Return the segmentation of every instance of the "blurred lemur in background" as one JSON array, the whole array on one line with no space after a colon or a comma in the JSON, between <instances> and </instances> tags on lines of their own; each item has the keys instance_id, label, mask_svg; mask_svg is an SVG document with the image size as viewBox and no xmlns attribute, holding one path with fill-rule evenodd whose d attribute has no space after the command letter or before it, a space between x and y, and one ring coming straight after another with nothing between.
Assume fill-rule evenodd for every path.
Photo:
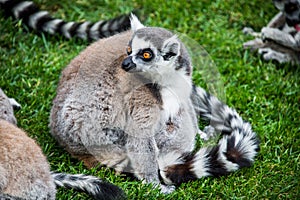
<instances>
[{"instance_id":1,"label":"blurred lemur in background","mask_svg":"<svg viewBox=\"0 0 300 200\"><path fill-rule=\"evenodd\" d=\"M57 190L55 186L71 188L80 191L85 192L90 195L95 199L99 200L106 199L121 199L125 197L124 192L116 186L104 181L97 177L80 174L70 174L50 172L50 167L46 157L36 142L32 139L22 130L16 126L17 121L14 115L14 109L19 109L20 105L12 98L8 98L0 88L0 199L13 200L55 200Z\"/></svg>"},{"instance_id":2,"label":"blurred lemur in background","mask_svg":"<svg viewBox=\"0 0 300 200\"><path fill-rule=\"evenodd\" d=\"M267 26L262 28L261 32L258 33L247 27L243 29L243 33L252 35L256 38L243 44L244 48L254 50L258 50L258 53L262 55L263 59L268 60L272 60L276 61L280 63L290 63L294 65L300 65L300 0L273 0L274 5L281 11L269 22Z\"/></svg>"}]
</instances>

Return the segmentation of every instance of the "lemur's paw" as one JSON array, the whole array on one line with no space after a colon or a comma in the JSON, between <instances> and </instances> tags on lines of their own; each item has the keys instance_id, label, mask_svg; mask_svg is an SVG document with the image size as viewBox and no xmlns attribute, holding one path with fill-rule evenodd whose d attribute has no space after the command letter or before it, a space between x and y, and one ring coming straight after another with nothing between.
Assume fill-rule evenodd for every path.
<instances>
[{"instance_id":1,"label":"lemur's paw","mask_svg":"<svg viewBox=\"0 0 300 200\"><path fill-rule=\"evenodd\" d=\"M199 132L200 138L206 141L210 139L211 138L215 137L218 133L216 132L215 128L210 125L208 126L206 126L203 131L200 130Z\"/></svg>"},{"instance_id":2,"label":"lemur's paw","mask_svg":"<svg viewBox=\"0 0 300 200\"><path fill-rule=\"evenodd\" d=\"M273 60L277 60L275 52L270 48L260 48L258 51L259 54L262 55L263 59L267 61Z\"/></svg>"},{"instance_id":3,"label":"lemur's paw","mask_svg":"<svg viewBox=\"0 0 300 200\"><path fill-rule=\"evenodd\" d=\"M277 63L281 63L292 62L292 61L291 57L287 54L280 52L274 50L270 48L260 48L258 52L259 52L260 55L262 55L263 59L267 61L273 60L279 62Z\"/></svg>"},{"instance_id":4,"label":"lemur's paw","mask_svg":"<svg viewBox=\"0 0 300 200\"><path fill-rule=\"evenodd\" d=\"M254 30L252 28L248 27L244 27L242 31L244 33L242 34L251 35L252 32L253 34Z\"/></svg>"},{"instance_id":5,"label":"lemur's paw","mask_svg":"<svg viewBox=\"0 0 300 200\"><path fill-rule=\"evenodd\" d=\"M246 49L251 49L249 50L254 51L262 47L263 47L264 43L260 38L255 38L255 39L248 41L244 43L243 44L243 48Z\"/></svg>"},{"instance_id":6,"label":"lemur's paw","mask_svg":"<svg viewBox=\"0 0 300 200\"><path fill-rule=\"evenodd\" d=\"M173 185L164 185L160 184L160 189L161 193L165 194L169 194L175 191L176 187Z\"/></svg>"},{"instance_id":7,"label":"lemur's paw","mask_svg":"<svg viewBox=\"0 0 300 200\"><path fill-rule=\"evenodd\" d=\"M258 53L264 57L265 59L265 55L269 54L270 55L272 51L272 49L268 48L260 48L258 51ZM266 58L268 57L267 55Z\"/></svg>"}]
</instances>

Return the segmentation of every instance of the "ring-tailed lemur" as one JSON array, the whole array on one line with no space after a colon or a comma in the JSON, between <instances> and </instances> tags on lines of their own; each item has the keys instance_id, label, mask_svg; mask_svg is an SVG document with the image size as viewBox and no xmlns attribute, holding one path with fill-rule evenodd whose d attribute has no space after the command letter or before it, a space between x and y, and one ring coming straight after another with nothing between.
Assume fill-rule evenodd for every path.
<instances>
[{"instance_id":1,"label":"ring-tailed lemur","mask_svg":"<svg viewBox=\"0 0 300 200\"><path fill-rule=\"evenodd\" d=\"M22 20L24 24L33 29L41 32L45 32L51 34L60 34L67 38L77 37L83 39L93 40L97 40L100 38L107 37L115 34L129 29L130 27L129 15L123 15L114 19L98 21L99 22L93 23L88 21L82 22L67 22L61 19L57 19L52 16L46 11L41 11L34 2L30 1L16 0L0 0L0 6L4 11L6 15Z\"/></svg>"},{"instance_id":2,"label":"ring-tailed lemur","mask_svg":"<svg viewBox=\"0 0 300 200\"><path fill-rule=\"evenodd\" d=\"M166 184L178 184L206 176L219 176L252 164L259 149L259 141L249 123L243 121L236 111L223 104L216 98L206 93L203 89L193 86L191 78L192 74L192 65L186 49L182 42L172 33L162 28L152 27L144 27L133 14L131 21L132 31L125 32L99 41L91 45L78 56L63 70L51 111L50 126L52 134L63 147L75 157L83 161L89 167L97 166L99 163L120 171L131 172L139 179L159 186L164 193L172 192L175 187L160 184L159 178L160 174ZM210 121L215 130L221 132L222 137L216 146L203 148L193 154L195 139L198 129L197 117L202 117Z\"/></svg>"},{"instance_id":3,"label":"ring-tailed lemur","mask_svg":"<svg viewBox=\"0 0 300 200\"><path fill-rule=\"evenodd\" d=\"M274 60L280 63L284 63L288 62L296 65L300 65L300 0L273 0L274 5L281 11L268 23L267 27L262 28L261 32L259 33L254 32L251 28L246 27L243 31L244 33L253 35L256 39L243 43L244 48L249 48L254 51L258 49L259 55L260 53L265 60Z\"/></svg>"},{"instance_id":4,"label":"ring-tailed lemur","mask_svg":"<svg viewBox=\"0 0 300 200\"><path fill-rule=\"evenodd\" d=\"M42 151L33 139L29 138L24 131L15 126L17 122L13 112L13 107L18 108L21 106L13 99L11 99L6 96L0 88L0 199L34 199L36 200L41 199L55 200L56 190L55 185L74 189L76 190L85 192L97 199L119 199L124 197L123 191L117 187L98 178L80 174L75 175L50 172L49 165Z\"/></svg>"}]
</instances>

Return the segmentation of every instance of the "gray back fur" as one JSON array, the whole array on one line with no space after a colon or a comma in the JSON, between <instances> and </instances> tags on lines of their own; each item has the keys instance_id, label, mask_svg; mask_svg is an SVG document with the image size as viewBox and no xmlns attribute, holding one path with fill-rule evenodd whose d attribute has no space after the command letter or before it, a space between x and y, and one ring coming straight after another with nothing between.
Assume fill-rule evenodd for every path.
<instances>
[{"instance_id":1,"label":"gray back fur","mask_svg":"<svg viewBox=\"0 0 300 200\"><path fill-rule=\"evenodd\" d=\"M29 199L45 199L54 200L56 192L53 178L50 173L50 168L46 158L39 147L33 139L29 138L25 132L15 126L17 122L14 115L13 107L20 107L20 105L13 99L7 97L0 88L0 164L0 194L6 194L16 199L20 198Z\"/></svg>"}]
</instances>

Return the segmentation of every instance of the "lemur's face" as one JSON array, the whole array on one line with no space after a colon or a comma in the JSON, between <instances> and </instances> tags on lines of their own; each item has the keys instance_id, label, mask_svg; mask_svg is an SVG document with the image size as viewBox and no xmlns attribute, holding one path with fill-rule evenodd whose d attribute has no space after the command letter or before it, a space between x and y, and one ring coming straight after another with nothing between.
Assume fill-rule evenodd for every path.
<instances>
[{"instance_id":1,"label":"lemur's face","mask_svg":"<svg viewBox=\"0 0 300 200\"><path fill-rule=\"evenodd\" d=\"M12 98L8 98L0 88L0 118L9 121L11 123L15 124L17 123L16 119L14 115L14 110L19 109L20 109L21 106L13 99Z\"/></svg>"},{"instance_id":2,"label":"lemur's face","mask_svg":"<svg viewBox=\"0 0 300 200\"><path fill-rule=\"evenodd\" d=\"M273 0L274 5L281 11L285 14L286 17L286 21L289 26L294 26L298 24L300 24L300 0Z\"/></svg>"},{"instance_id":3,"label":"lemur's face","mask_svg":"<svg viewBox=\"0 0 300 200\"><path fill-rule=\"evenodd\" d=\"M180 44L177 39L172 33L166 30L159 28L150 28L146 27L140 29L135 32L131 40L128 45L127 50L128 57L123 61L122 66L123 69L129 72L141 72L150 73L154 75L157 73L162 73L167 70L176 70L175 63L176 59L180 53Z\"/></svg>"},{"instance_id":4,"label":"lemur's face","mask_svg":"<svg viewBox=\"0 0 300 200\"><path fill-rule=\"evenodd\" d=\"M170 76L173 76L173 80L176 81L176 75L186 78L186 77L190 78L191 74L192 68L189 56L185 47L179 40L176 35L167 30L162 28L152 27L146 27L138 20L136 16L132 15L131 18L131 29L133 33L132 39L130 40L128 45L127 50L128 57L124 59L122 63L122 67L125 71L130 72L138 72L153 83L158 83L158 84L170 79Z\"/></svg>"}]
</instances>

